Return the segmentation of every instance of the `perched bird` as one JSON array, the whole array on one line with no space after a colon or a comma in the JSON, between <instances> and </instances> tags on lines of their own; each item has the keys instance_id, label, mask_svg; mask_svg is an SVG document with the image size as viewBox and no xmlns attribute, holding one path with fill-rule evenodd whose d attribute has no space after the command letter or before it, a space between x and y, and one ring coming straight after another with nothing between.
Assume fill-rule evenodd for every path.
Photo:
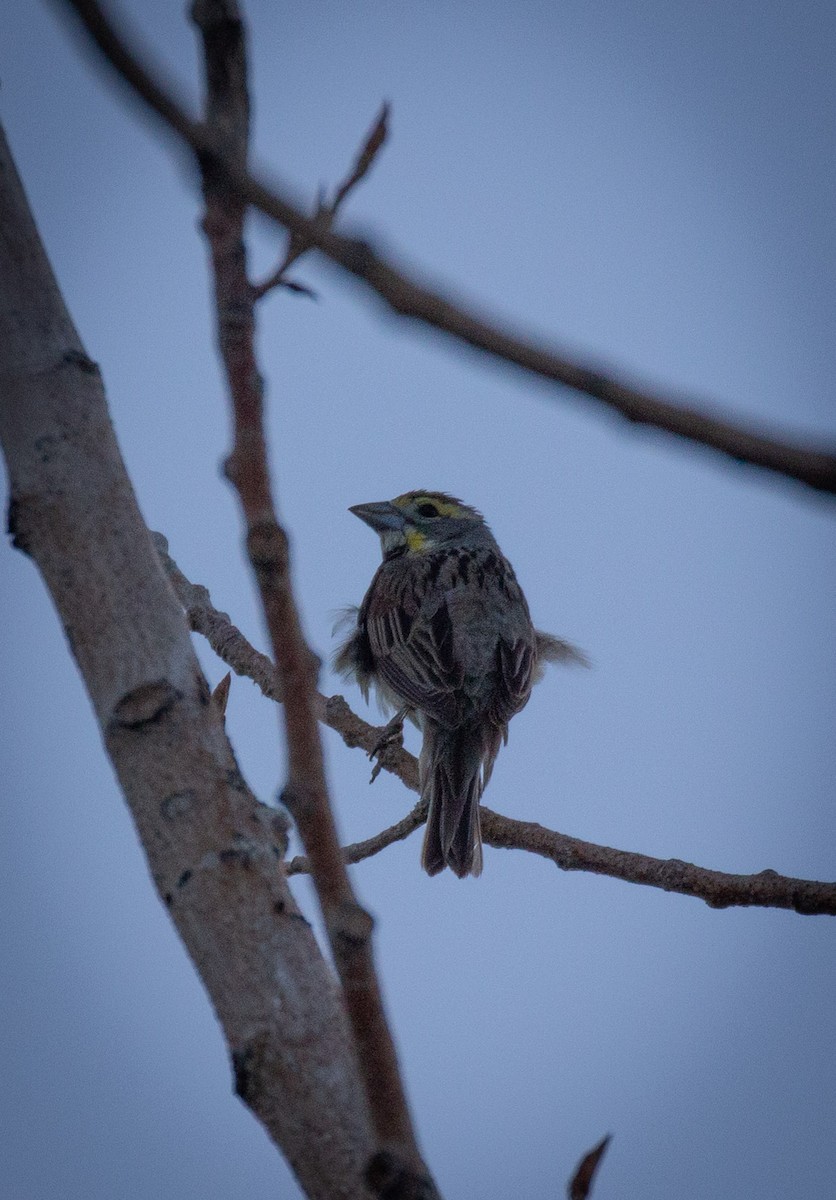
<instances>
[{"instance_id":1,"label":"perched bird","mask_svg":"<svg viewBox=\"0 0 836 1200\"><path fill-rule=\"evenodd\" d=\"M357 681L367 701L372 684L383 704L399 710L389 726L396 727L409 715L424 732L420 763L420 791L429 804L422 854L422 867L432 876L448 866L460 877L481 874L482 862L479 803L501 745L507 738L509 720L524 707L547 661L585 662L584 656L570 644L534 629L524 594L481 513L447 494L414 490L387 502L360 504L349 509L379 534L383 559L359 608L348 610L355 627L335 655L334 666L343 676Z\"/></svg>"}]
</instances>

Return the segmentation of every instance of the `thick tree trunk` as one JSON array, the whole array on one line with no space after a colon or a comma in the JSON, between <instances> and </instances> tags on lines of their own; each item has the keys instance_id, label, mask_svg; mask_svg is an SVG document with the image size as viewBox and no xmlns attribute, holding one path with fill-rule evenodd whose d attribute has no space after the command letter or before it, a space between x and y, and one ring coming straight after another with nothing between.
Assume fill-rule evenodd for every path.
<instances>
[{"instance_id":1,"label":"thick tree trunk","mask_svg":"<svg viewBox=\"0 0 836 1200\"><path fill-rule=\"evenodd\" d=\"M287 1156L308 1197L367 1197L362 1176L372 1150L367 1114L339 989L288 889L282 865L281 833L244 783L193 651L183 613L165 577L137 505L110 423L99 368L87 358L52 273L6 143L0 131L0 434L11 481L9 524L16 546L31 556L44 577L87 688L106 746L142 841L154 882L210 995L231 1050L237 1090Z\"/></svg>"}]
</instances>

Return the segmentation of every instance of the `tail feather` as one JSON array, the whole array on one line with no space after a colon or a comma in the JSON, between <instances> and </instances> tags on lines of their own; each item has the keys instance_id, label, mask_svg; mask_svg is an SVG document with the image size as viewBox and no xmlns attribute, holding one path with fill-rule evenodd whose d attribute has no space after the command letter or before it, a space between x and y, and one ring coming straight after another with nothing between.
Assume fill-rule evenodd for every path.
<instances>
[{"instance_id":1,"label":"tail feather","mask_svg":"<svg viewBox=\"0 0 836 1200\"><path fill-rule=\"evenodd\" d=\"M422 866L432 876L449 866L460 879L469 875L479 876L482 869L482 848L479 811L479 802L483 786L482 772L484 748L482 736L478 729L467 728L448 730L428 725L425 729L421 760L421 794L430 801L422 853Z\"/></svg>"}]
</instances>

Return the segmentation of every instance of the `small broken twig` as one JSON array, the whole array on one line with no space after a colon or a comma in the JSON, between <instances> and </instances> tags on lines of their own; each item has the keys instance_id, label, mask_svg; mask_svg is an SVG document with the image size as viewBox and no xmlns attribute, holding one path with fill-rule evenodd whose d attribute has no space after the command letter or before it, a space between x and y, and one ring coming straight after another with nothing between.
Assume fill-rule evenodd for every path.
<instances>
[{"instance_id":1,"label":"small broken twig","mask_svg":"<svg viewBox=\"0 0 836 1200\"><path fill-rule=\"evenodd\" d=\"M567 1188L568 1200L587 1200L591 1193L592 1184L601 1161L609 1145L612 1135L608 1134L582 1158Z\"/></svg>"},{"instance_id":2,"label":"small broken twig","mask_svg":"<svg viewBox=\"0 0 836 1200\"><path fill-rule=\"evenodd\" d=\"M218 708L222 716L225 717L231 683L231 673L227 672L212 692L212 700Z\"/></svg>"}]
</instances>

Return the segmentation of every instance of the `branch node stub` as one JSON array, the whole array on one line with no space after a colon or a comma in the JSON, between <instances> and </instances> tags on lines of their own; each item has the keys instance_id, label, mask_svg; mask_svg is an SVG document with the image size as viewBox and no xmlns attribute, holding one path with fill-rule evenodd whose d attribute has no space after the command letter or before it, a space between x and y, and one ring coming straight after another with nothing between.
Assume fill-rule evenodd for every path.
<instances>
[{"instance_id":1,"label":"branch node stub","mask_svg":"<svg viewBox=\"0 0 836 1200\"><path fill-rule=\"evenodd\" d=\"M374 248L370 242L361 238L353 238L347 241L345 257L342 264L349 272L362 279L367 278L377 263L377 258Z\"/></svg>"},{"instance_id":2,"label":"branch node stub","mask_svg":"<svg viewBox=\"0 0 836 1200\"><path fill-rule=\"evenodd\" d=\"M248 1103L252 1093L254 1084L253 1071L255 1048L250 1044L239 1050L233 1050L231 1055L234 1078L234 1092L243 1102Z\"/></svg>"},{"instance_id":3,"label":"branch node stub","mask_svg":"<svg viewBox=\"0 0 836 1200\"><path fill-rule=\"evenodd\" d=\"M390 1150L381 1150L374 1154L366 1167L365 1180L372 1193L383 1200L438 1200L438 1193L431 1178L422 1172L418 1172L401 1158Z\"/></svg>"},{"instance_id":4,"label":"branch node stub","mask_svg":"<svg viewBox=\"0 0 836 1200\"><path fill-rule=\"evenodd\" d=\"M300 787L296 784L288 782L279 794L279 801L289 813L297 827L312 810L311 800L305 789Z\"/></svg>"},{"instance_id":5,"label":"branch node stub","mask_svg":"<svg viewBox=\"0 0 836 1200\"><path fill-rule=\"evenodd\" d=\"M10 538L12 546L31 557L31 551L29 539L23 528L23 522L20 517L24 509L19 501L12 497L9 501L7 512L7 532Z\"/></svg>"},{"instance_id":6,"label":"branch node stub","mask_svg":"<svg viewBox=\"0 0 836 1200\"><path fill-rule=\"evenodd\" d=\"M341 901L327 915L326 924L333 938L347 949L359 949L366 945L370 940L374 925L374 918L360 905L354 901Z\"/></svg>"},{"instance_id":7,"label":"branch node stub","mask_svg":"<svg viewBox=\"0 0 836 1200\"><path fill-rule=\"evenodd\" d=\"M189 788L183 791L170 794L161 801L160 810L162 817L167 821L174 821L183 816L193 807L196 799L196 793Z\"/></svg>"},{"instance_id":8,"label":"branch node stub","mask_svg":"<svg viewBox=\"0 0 836 1200\"><path fill-rule=\"evenodd\" d=\"M287 851L290 831L293 826L289 815L285 808L275 808L256 800L255 815L256 820L278 844L281 849L281 858ZM281 795L279 799L281 803Z\"/></svg>"},{"instance_id":9,"label":"branch node stub","mask_svg":"<svg viewBox=\"0 0 836 1200\"><path fill-rule=\"evenodd\" d=\"M82 351L76 348L72 348L64 353L61 362L61 366L71 366L76 367L84 373L91 375L100 375L100 369L98 363L91 359Z\"/></svg>"},{"instance_id":10,"label":"branch node stub","mask_svg":"<svg viewBox=\"0 0 836 1200\"><path fill-rule=\"evenodd\" d=\"M260 573L280 577L288 573L289 555L288 539L272 516L264 516L250 523L247 536L247 549L253 566Z\"/></svg>"},{"instance_id":11,"label":"branch node stub","mask_svg":"<svg viewBox=\"0 0 836 1200\"><path fill-rule=\"evenodd\" d=\"M129 692L115 705L109 727L137 729L157 721L171 709L180 697L179 692L166 678L140 685Z\"/></svg>"}]
</instances>

